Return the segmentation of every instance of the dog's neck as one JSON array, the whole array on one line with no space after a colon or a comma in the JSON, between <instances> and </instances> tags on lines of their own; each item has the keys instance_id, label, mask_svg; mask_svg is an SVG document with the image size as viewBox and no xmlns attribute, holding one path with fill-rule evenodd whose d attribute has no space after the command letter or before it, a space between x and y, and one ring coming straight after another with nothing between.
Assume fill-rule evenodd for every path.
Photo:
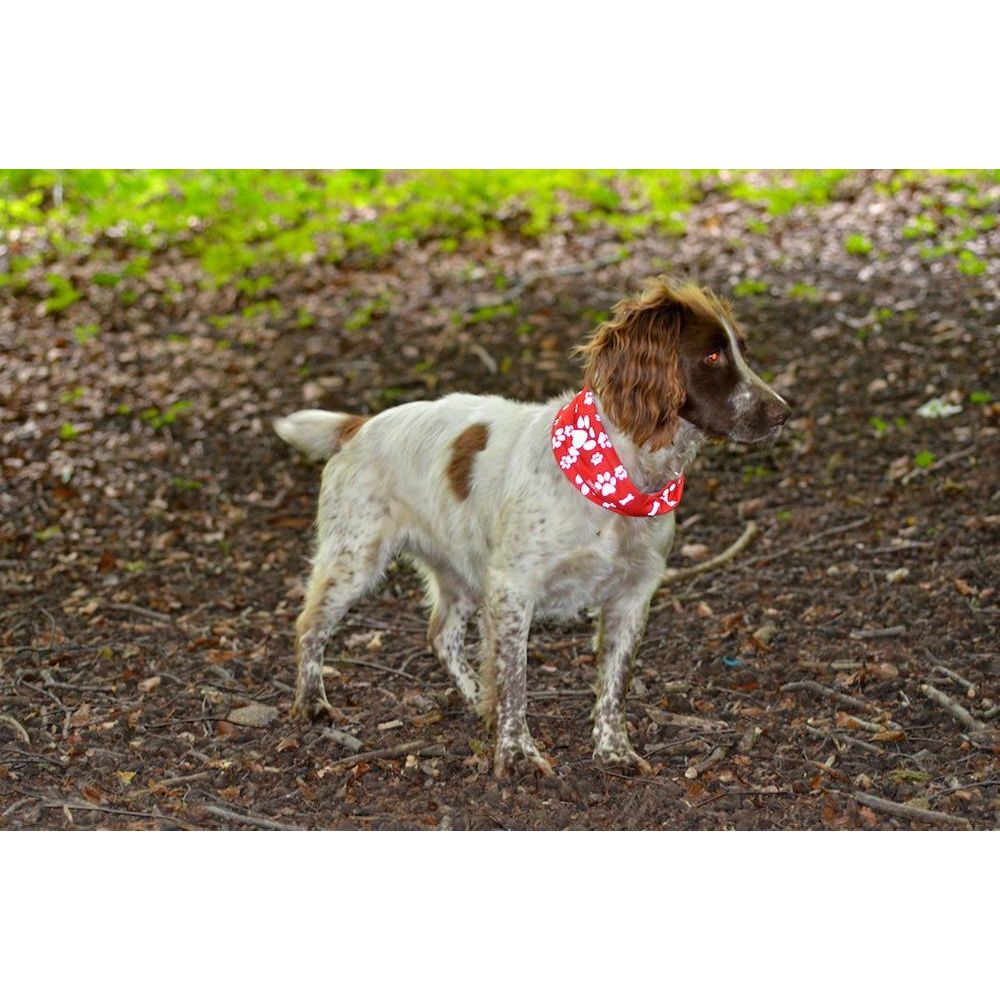
<instances>
[{"instance_id":1,"label":"dog's neck","mask_svg":"<svg viewBox=\"0 0 1000 1000\"><path fill-rule=\"evenodd\" d=\"M657 492L667 483L683 474L696 457L705 437L701 431L683 418L679 418L676 432L670 445L655 450L646 445L639 447L609 419L598 401L598 408L606 430L620 458L636 485L645 492Z\"/></svg>"}]
</instances>

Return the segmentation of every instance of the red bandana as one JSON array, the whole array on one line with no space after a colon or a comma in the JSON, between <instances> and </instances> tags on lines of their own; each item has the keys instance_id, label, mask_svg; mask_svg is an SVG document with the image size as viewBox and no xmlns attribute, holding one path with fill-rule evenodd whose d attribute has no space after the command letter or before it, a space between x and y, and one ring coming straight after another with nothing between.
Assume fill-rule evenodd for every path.
<instances>
[{"instance_id":1,"label":"red bandana","mask_svg":"<svg viewBox=\"0 0 1000 1000\"><path fill-rule=\"evenodd\" d=\"M631 481L604 429L595 404L593 392L585 387L557 413L552 428L552 448L559 466L576 489L590 501L616 513L636 517L661 515L673 511L681 500L684 483L683 475L667 483L661 491L651 494L642 493Z\"/></svg>"}]
</instances>

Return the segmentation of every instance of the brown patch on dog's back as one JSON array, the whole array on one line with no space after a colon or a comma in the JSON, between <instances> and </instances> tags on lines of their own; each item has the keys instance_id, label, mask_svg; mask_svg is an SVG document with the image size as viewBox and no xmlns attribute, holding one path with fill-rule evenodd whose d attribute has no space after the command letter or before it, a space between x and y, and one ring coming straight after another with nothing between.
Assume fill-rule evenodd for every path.
<instances>
[{"instance_id":1,"label":"brown patch on dog's back","mask_svg":"<svg viewBox=\"0 0 1000 1000\"><path fill-rule=\"evenodd\" d=\"M343 444L351 440L370 417L362 416L350 415L341 426L340 431L340 443Z\"/></svg>"},{"instance_id":2,"label":"brown patch on dog's back","mask_svg":"<svg viewBox=\"0 0 1000 1000\"><path fill-rule=\"evenodd\" d=\"M472 424L456 436L452 444L452 454L447 469L447 477L453 492L460 501L467 498L471 490L473 466L476 454L487 446L489 431L487 424Z\"/></svg>"}]
</instances>

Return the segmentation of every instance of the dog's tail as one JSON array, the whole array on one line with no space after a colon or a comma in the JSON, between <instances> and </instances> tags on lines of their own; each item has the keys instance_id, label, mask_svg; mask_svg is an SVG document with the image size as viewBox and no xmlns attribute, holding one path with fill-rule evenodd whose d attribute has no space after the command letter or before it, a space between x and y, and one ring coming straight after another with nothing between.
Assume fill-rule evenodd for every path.
<instances>
[{"instance_id":1,"label":"dog's tail","mask_svg":"<svg viewBox=\"0 0 1000 1000\"><path fill-rule=\"evenodd\" d=\"M296 447L312 460L326 460L339 451L342 446L357 434L368 418L346 413L313 409L299 411L274 421L274 430L282 439Z\"/></svg>"}]
</instances>

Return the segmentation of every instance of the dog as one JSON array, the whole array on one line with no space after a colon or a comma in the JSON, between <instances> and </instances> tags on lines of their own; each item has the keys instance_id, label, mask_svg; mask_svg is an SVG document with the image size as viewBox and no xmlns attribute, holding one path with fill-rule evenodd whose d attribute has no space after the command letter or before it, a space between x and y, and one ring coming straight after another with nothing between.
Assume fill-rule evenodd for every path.
<instances>
[{"instance_id":1,"label":"dog","mask_svg":"<svg viewBox=\"0 0 1000 1000\"><path fill-rule=\"evenodd\" d=\"M595 641L598 680L593 719L594 759L606 765L648 772L650 766L632 749L626 727L625 702L632 662L643 635L650 601L660 584L674 536L674 512L683 492L683 474L708 436L748 443L773 440L790 413L789 405L754 372L745 358L745 341L729 303L705 289L661 276L648 281L639 295L623 299L577 352L584 360L584 388L541 405L457 392L435 401L410 402L370 417L308 409L275 421L276 434L314 459L326 460L318 503L316 552L296 633L297 683L292 716L310 719L332 712L322 677L324 646L349 607L377 585L389 561L401 553L409 557L426 580L430 612L428 641L460 693L495 733L494 773L501 778L516 765L552 774L552 762L539 751L527 726L527 642L534 617L573 618L588 609L600 609ZM478 670L469 663L466 651L466 626L477 613L480 637Z\"/></svg>"}]
</instances>

